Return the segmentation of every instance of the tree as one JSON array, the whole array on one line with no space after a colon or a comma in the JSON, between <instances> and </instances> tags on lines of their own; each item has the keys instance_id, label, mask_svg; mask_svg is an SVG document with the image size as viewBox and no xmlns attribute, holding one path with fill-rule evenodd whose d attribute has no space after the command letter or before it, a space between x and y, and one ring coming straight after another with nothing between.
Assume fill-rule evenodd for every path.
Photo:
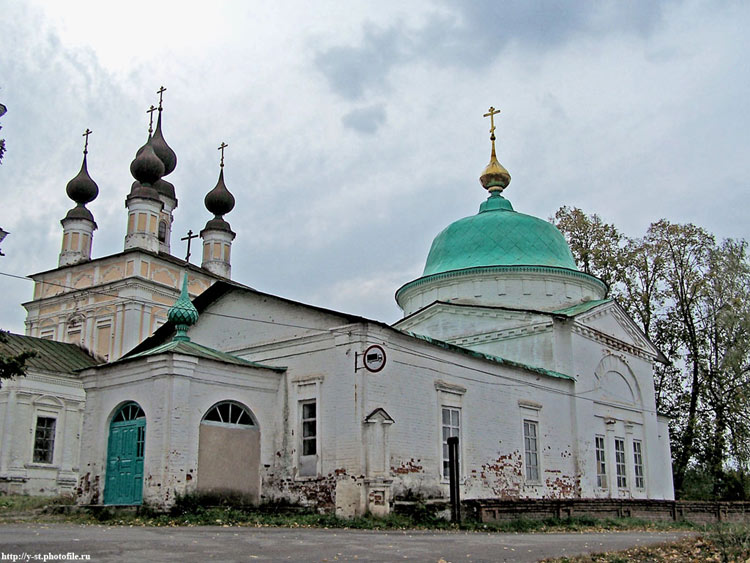
<instances>
[{"instance_id":1,"label":"tree","mask_svg":"<svg viewBox=\"0 0 750 563\"><path fill-rule=\"evenodd\" d=\"M729 239L709 252L709 268L704 291L701 323L703 348L701 362L705 375L705 410L709 419L706 432L702 434L706 439L706 445L703 449L703 461L713 477L715 494L718 498L724 496L724 471L727 458L731 455L736 465L742 468L746 467L748 460L748 446L747 439L750 434L750 422L747 418L750 381L750 267L746 260L746 241L736 241Z\"/></svg>"},{"instance_id":2,"label":"tree","mask_svg":"<svg viewBox=\"0 0 750 563\"><path fill-rule=\"evenodd\" d=\"M672 224L664 219L650 226L647 236L659 242L664 261L664 281L668 299L665 314L670 323L665 326L677 333L670 336L676 339L686 370L687 410L684 421L684 430L675 443L673 470L675 490L681 490L685 472L695 452L695 441L698 422L698 410L703 381L701 365L702 340L703 336L700 324L703 297L709 271L709 256L714 243L713 237L704 230L691 224L685 225Z\"/></svg>"},{"instance_id":3,"label":"tree","mask_svg":"<svg viewBox=\"0 0 750 563\"><path fill-rule=\"evenodd\" d=\"M2 348L8 341L7 335L5 331L0 330L0 387L3 379L11 379L17 376L26 376L26 362L37 354L32 351L23 351L17 354L9 355L3 352Z\"/></svg>"},{"instance_id":4,"label":"tree","mask_svg":"<svg viewBox=\"0 0 750 563\"><path fill-rule=\"evenodd\" d=\"M620 254L623 238L614 225L604 223L596 213L588 217L581 209L563 206L556 213L552 221L565 236L578 266L585 273L596 276L610 286L614 283L621 258Z\"/></svg>"}]
</instances>

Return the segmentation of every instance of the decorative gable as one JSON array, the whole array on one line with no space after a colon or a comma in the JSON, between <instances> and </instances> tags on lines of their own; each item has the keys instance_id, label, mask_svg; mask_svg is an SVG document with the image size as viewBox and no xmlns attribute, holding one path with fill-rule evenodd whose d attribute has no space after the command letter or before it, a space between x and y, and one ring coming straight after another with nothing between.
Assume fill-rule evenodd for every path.
<instances>
[{"instance_id":1,"label":"decorative gable","mask_svg":"<svg viewBox=\"0 0 750 563\"><path fill-rule=\"evenodd\" d=\"M640 356L645 356L652 360L663 357L661 353L651 342L620 305L616 301L612 300L576 316L574 330L579 333L595 340L604 342L616 349L627 351Z\"/></svg>"},{"instance_id":2,"label":"decorative gable","mask_svg":"<svg viewBox=\"0 0 750 563\"><path fill-rule=\"evenodd\" d=\"M392 424L396 421L381 407L374 409L369 415L365 416L364 422L369 423L373 423Z\"/></svg>"}]
</instances>

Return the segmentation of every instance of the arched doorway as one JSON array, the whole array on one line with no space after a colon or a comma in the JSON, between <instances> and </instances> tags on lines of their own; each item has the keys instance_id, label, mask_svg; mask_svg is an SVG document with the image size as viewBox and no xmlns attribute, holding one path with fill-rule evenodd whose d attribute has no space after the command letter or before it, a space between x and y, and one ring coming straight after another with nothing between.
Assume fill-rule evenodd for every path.
<instances>
[{"instance_id":1,"label":"arched doorway","mask_svg":"<svg viewBox=\"0 0 750 563\"><path fill-rule=\"evenodd\" d=\"M107 455L106 481L104 493L104 504L117 505L132 505L141 504L143 496L143 482L146 420L145 414L139 405L134 402L128 402L120 407L115 413L110 424Z\"/></svg>"},{"instance_id":2,"label":"arched doorway","mask_svg":"<svg viewBox=\"0 0 750 563\"><path fill-rule=\"evenodd\" d=\"M210 407L200 422L199 443L198 478L197 489L204 493L227 494L244 497L251 502L257 502L260 497L260 432L258 424L251 411L245 406L235 401L222 401Z\"/></svg>"}]
</instances>

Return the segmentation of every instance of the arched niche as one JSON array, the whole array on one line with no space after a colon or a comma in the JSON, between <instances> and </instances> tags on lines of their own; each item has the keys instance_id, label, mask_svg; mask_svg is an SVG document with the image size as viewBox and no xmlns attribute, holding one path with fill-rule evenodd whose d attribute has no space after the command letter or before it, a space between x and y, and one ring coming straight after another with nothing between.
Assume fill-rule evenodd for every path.
<instances>
[{"instance_id":1,"label":"arched niche","mask_svg":"<svg viewBox=\"0 0 750 563\"><path fill-rule=\"evenodd\" d=\"M628 364L621 357L609 354L602 358L595 370L596 386L602 400L636 406L642 404L642 395L637 380Z\"/></svg>"},{"instance_id":2,"label":"arched niche","mask_svg":"<svg viewBox=\"0 0 750 563\"><path fill-rule=\"evenodd\" d=\"M197 488L199 492L241 497L251 502L258 502L260 498L260 449L261 431L256 417L246 405L234 400L225 400L214 404L206 411L200 422L199 435Z\"/></svg>"}]
</instances>

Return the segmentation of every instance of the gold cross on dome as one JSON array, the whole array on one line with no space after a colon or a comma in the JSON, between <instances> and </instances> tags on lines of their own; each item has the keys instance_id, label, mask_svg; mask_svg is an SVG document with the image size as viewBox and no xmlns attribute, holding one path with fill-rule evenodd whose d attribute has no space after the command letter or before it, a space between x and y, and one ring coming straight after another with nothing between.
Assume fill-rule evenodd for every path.
<instances>
[{"instance_id":1,"label":"gold cross on dome","mask_svg":"<svg viewBox=\"0 0 750 563\"><path fill-rule=\"evenodd\" d=\"M165 90L167 89L163 86L161 86L159 90L158 89L157 94L159 94L159 104L158 108L161 112L162 108L162 100L163 92L167 91Z\"/></svg>"},{"instance_id":2,"label":"gold cross on dome","mask_svg":"<svg viewBox=\"0 0 750 563\"><path fill-rule=\"evenodd\" d=\"M150 135L153 131L153 112L157 110L157 108L152 104L147 112L150 116L149 131Z\"/></svg>"},{"instance_id":3,"label":"gold cross on dome","mask_svg":"<svg viewBox=\"0 0 750 563\"><path fill-rule=\"evenodd\" d=\"M217 150L221 150L221 158L220 167L222 167L223 169L224 163L224 149L228 147L229 145L223 142L222 142L220 146Z\"/></svg>"},{"instance_id":4,"label":"gold cross on dome","mask_svg":"<svg viewBox=\"0 0 750 563\"><path fill-rule=\"evenodd\" d=\"M92 132L91 130L87 128L85 132L81 135L84 136L86 138L85 141L84 154L87 154L88 140L89 135L93 133Z\"/></svg>"},{"instance_id":5,"label":"gold cross on dome","mask_svg":"<svg viewBox=\"0 0 750 563\"><path fill-rule=\"evenodd\" d=\"M493 107L491 106L488 111L488 113L483 114L483 117L490 117L491 121L491 127L490 132L492 137L494 137L495 128L494 121L494 115L498 114L502 111L501 110L497 110Z\"/></svg>"}]
</instances>

